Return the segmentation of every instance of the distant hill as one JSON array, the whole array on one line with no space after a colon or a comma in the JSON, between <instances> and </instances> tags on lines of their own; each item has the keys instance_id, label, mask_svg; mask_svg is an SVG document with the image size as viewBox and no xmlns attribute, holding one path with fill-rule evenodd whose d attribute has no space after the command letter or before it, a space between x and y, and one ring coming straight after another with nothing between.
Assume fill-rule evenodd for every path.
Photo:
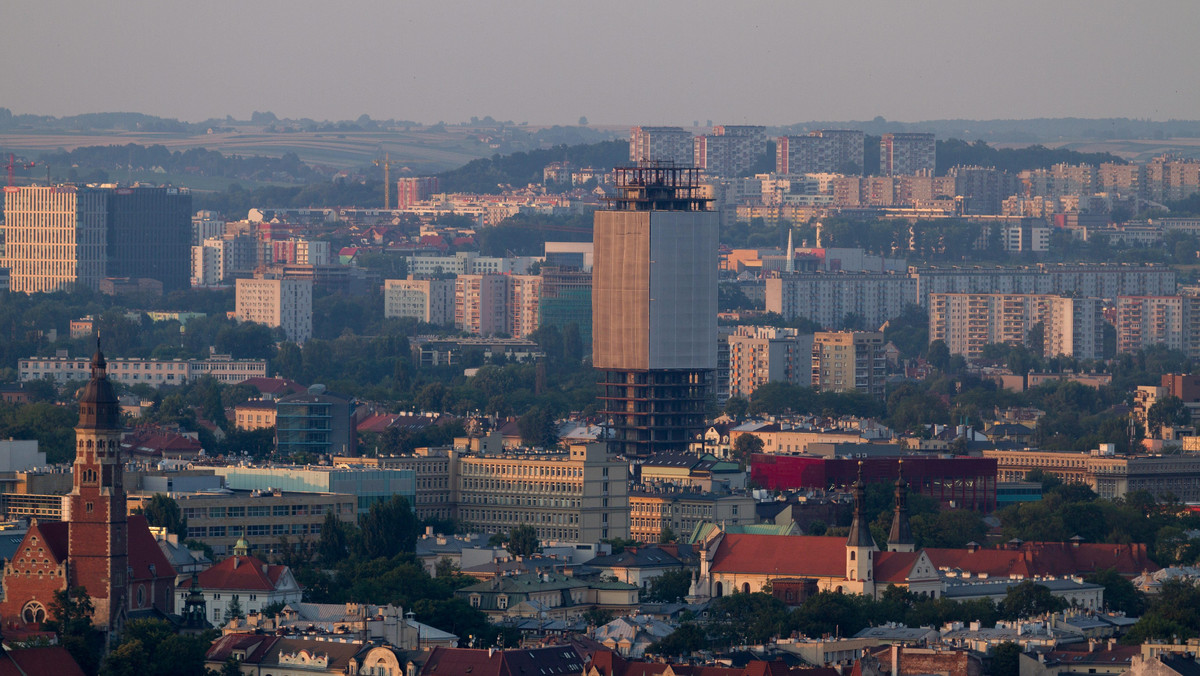
<instances>
[{"instance_id":1,"label":"distant hill","mask_svg":"<svg viewBox=\"0 0 1200 676\"><path fill-rule=\"evenodd\" d=\"M541 183L543 167L554 162L566 162L582 167L609 169L629 161L628 140L615 140L583 145L559 145L549 149L500 155L474 160L459 168L438 174L440 190L446 192L468 192L492 194L502 191L501 186L523 187L530 183Z\"/></svg>"}]
</instances>

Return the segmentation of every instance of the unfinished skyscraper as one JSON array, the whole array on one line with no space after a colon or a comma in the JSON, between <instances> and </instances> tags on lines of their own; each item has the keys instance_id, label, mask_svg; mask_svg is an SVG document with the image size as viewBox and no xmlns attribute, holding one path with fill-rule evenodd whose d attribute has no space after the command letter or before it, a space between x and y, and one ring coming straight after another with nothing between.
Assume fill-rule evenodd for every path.
<instances>
[{"instance_id":1,"label":"unfinished skyscraper","mask_svg":"<svg viewBox=\"0 0 1200 676\"><path fill-rule=\"evenodd\" d=\"M708 210L708 200L699 196L698 170L663 164L617 169L618 196L610 200L609 208L596 212L594 233L593 302L594 365L600 372L602 412L613 429L615 450L631 457L645 457L662 451L683 449L703 427L709 375L716 368L717 258L718 214Z\"/></svg>"}]
</instances>

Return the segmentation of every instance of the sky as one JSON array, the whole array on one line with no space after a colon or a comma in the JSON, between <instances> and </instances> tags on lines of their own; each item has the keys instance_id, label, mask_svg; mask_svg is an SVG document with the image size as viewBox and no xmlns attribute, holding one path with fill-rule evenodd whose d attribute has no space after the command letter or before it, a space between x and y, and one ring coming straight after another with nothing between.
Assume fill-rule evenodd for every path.
<instances>
[{"instance_id":1,"label":"sky","mask_svg":"<svg viewBox=\"0 0 1200 676\"><path fill-rule=\"evenodd\" d=\"M620 0L609 2L406 0L169 1L157 0L8 0L0 27L0 105L16 112L49 115L128 111L194 121L270 110L280 117L344 120L360 117L454 123L476 116L536 124L575 124L582 115L594 124L789 124L803 121L969 119L1053 117L1200 119L1200 39L1200 3L1190 0L1013 0L1003 1L791 0L772 2Z\"/></svg>"}]
</instances>

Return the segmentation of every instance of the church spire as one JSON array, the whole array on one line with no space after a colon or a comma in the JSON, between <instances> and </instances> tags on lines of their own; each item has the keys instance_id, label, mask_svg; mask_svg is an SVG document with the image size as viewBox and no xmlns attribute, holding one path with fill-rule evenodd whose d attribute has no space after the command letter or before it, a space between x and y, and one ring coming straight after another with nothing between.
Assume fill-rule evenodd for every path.
<instances>
[{"instance_id":1,"label":"church spire","mask_svg":"<svg viewBox=\"0 0 1200 676\"><path fill-rule=\"evenodd\" d=\"M864 514L865 502L865 486L862 475L862 462L859 460L857 479L854 485L854 506L853 519L846 547L862 547L875 548L875 543L871 534L868 521Z\"/></svg>"},{"instance_id":2,"label":"church spire","mask_svg":"<svg viewBox=\"0 0 1200 676\"><path fill-rule=\"evenodd\" d=\"M907 484L903 477L903 459L899 461L898 477L895 483L895 496L894 515L888 539L888 547L890 551L912 552L915 548L915 543L910 527L906 502Z\"/></svg>"}]
</instances>

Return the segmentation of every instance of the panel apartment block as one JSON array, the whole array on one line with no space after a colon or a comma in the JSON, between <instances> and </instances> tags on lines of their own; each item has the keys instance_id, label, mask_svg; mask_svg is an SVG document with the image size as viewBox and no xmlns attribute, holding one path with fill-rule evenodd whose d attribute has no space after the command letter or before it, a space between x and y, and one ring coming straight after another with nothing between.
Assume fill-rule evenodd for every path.
<instances>
[{"instance_id":1,"label":"panel apartment block","mask_svg":"<svg viewBox=\"0 0 1200 676\"><path fill-rule=\"evenodd\" d=\"M916 281L907 275L897 273L812 272L808 273L783 273L766 279L766 310L780 314L787 320L803 317L819 323L823 327L834 329L842 328L847 315L856 315L862 318L864 326L877 327L889 319L899 316L905 307L916 302Z\"/></svg>"}]
</instances>

